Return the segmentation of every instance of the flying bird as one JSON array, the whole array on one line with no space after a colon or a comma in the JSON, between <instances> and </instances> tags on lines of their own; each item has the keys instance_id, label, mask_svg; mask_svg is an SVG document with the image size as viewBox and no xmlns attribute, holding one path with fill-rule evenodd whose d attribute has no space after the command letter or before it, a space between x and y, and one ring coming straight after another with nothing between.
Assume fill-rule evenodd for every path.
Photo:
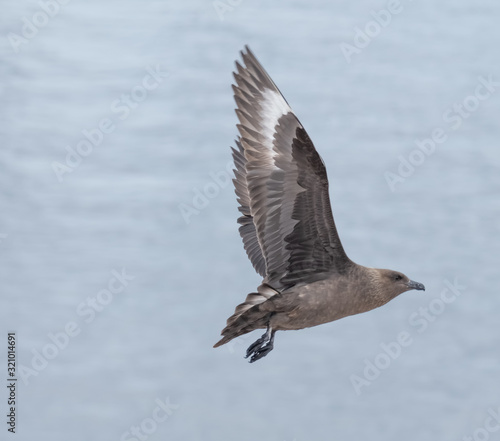
<instances>
[{"instance_id":1,"label":"flying bird","mask_svg":"<svg viewBox=\"0 0 500 441\"><path fill-rule=\"evenodd\" d=\"M246 45L241 54L244 65L236 62L234 93L239 135L232 151L235 167L233 181L241 215L238 220L240 234L247 254L255 270L264 278L256 292L248 294L245 301L237 306L221 333L222 337L213 347L218 347L237 337L257 329L266 329L265 333L247 349L246 356L252 363L265 356L273 349L275 333L279 330L296 330L320 325L382 306L403 292L411 290L425 290L424 285L411 280L401 272L358 265L348 258L340 241L331 210L325 165L304 128L275 84Z\"/></svg>"}]
</instances>

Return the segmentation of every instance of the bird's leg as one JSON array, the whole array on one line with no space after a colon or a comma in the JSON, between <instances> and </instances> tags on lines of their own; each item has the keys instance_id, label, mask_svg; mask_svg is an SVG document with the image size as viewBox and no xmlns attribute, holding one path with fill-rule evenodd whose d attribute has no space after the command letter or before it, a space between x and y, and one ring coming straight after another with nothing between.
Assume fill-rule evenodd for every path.
<instances>
[{"instance_id":1,"label":"bird's leg","mask_svg":"<svg viewBox=\"0 0 500 441\"><path fill-rule=\"evenodd\" d=\"M248 347L245 358L247 358L254 352L264 345L266 342L270 340L272 330L270 325L269 323L266 332L257 340L251 345Z\"/></svg>"},{"instance_id":2,"label":"bird's leg","mask_svg":"<svg viewBox=\"0 0 500 441\"><path fill-rule=\"evenodd\" d=\"M245 358L247 358L251 355L250 363L254 362L265 356L273 349L274 337L276 331L273 331L271 326L269 323L265 334L250 346L247 350Z\"/></svg>"},{"instance_id":3,"label":"bird's leg","mask_svg":"<svg viewBox=\"0 0 500 441\"><path fill-rule=\"evenodd\" d=\"M266 344L255 350L250 360L250 364L264 357L273 349L274 345L274 336L276 331L272 331L269 340Z\"/></svg>"}]
</instances>

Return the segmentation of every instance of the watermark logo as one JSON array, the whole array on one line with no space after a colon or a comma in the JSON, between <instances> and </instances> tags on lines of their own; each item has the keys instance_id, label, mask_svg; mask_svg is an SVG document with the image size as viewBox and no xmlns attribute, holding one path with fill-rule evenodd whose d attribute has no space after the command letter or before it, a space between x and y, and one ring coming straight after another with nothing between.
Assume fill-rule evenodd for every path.
<instances>
[{"instance_id":1,"label":"watermark logo","mask_svg":"<svg viewBox=\"0 0 500 441\"><path fill-rule=\"evenodd\" d=\"M492 408L487 409L488 415L484 421L483 426L475 429L472 435L465 435L462 439L465 441L486 441L490 439L491 434L496 432L500 430L500 406L496 411Z\"/></svg>"},{"instance_id":2,"label":"watermark logo","mask_svg":"<svg viewBox=\"0 0 500 441\"><path fill-rule=\"evenodd\" d=\"M30 366L19 365L19 374L24 384L28 385L31 377L35 377L49 365L49 361L58 357L58 355L68 347L72 339L81 333L82 328L77 322L72 320L67 322L62 329L56 332L50 332L47 336L50 342L45 344L40 350L33 348L31 352L33 356L31 360ZM114 270L111 271L112 276L108 281L107 288L100 290L94 297L87 297L86 301L79 304L76 309L76 315L83 318L84 323L88 325L93 322L97 315L97 313L101 313L112 301L115 295L123 292L130 282L136 277L128 274L124 268L120 271Z\"/></svg>"},{"instance_id":3,"label":"watermark logo","mask_svg":"<svg viewBox=\"0 0 500 441\"><path fill-rule=\"evenodd\" d=\"M134 110L138 107L141 102L145 101L151 91L155 90L170 73L163 70L158 63L155 67L151 66L147 66L146 73L143 77L141 82L131 88L128 93L124 93L110 104L111 116L100 119L95 127L88 129L83 129L81 132L83 136L74 146L65 146L66 153L64 162L54 161L51 165L53 171L59 183L62 183L66 174L71 173L80 166L84 159L92 153L94 148L100 146L108 135L115 131L118 123L127 119Z\"/></svg>"},{"instance_id":4,"label":"watermark logo","mask_svg":"<svg viewBox=\"0 0 500 441\"><path fill-rule=\"evenodd\" d=\"M365 48L369 46L372 41L381 34L382 30L388 27L392 21L393 17L400 14L403 11L404 7L400 0L389 0L385 8L378 11L371 10L370 14L373 19L365 23L365 25L360 27L359 26L353 27L354 35L351 43L343 42L338 45L347 63L351 63L353 56L361 53ZM409 0L407 1L411 2L414 0Z\"/></svg>"},{"instance_id":5,"label":"watermark logo","mask_svg":"<svg viewBox=\"0 0 500 441\"><path fill-rule=\"evenodd\" d=\"M26 45L36 36L41 28L44 28L48 25L52 18L56 17L61 11L61 6L68 4L70 0L40 0L38 3L40 10L35 13L30 19L24 16L21 20L22 24L21 29L19 33L10 32L7 36L7 38L14 52L19 53L21 46Z\"/></svg>"},{"instance_id":6,"label":"watermark logo","mask_svg":"<svg viewBox=\"0 0 500 441\"><path fill-rule=\"evenodd\" d=\"M407 331L402 331L397 336L395 340L388 343L380 343L381 351L371 360L367 358L364 359L364 366L361 375L352 374L349 378L357 396L361 395L364 387L368 387L404 353L404 349L412 345L415 340L411 333ZM416 333L420 334L427 330L430 323L435 322L438 317L445 311L446 306L456 301L462 295L462 291L467 288L459 284L456 278L453 283L448 280L444 281L445 288L441 292L439 296L431 300L426 307L420 307L418 311L412 313L408 318L408 322L410 326L416 329Z\"/></svg>"},{"instance_id":7,"label":"watermark logo","mask_svg":"<svg viewBox=\"0 0 500 441\"><path fill-rule=\"evenodd\" d=\"M146 417L137 425L132 425L127 431L123 432L120 438L121 441L129 441L138 440L145 441L157 431L159 424L163 423L172 415L174 411L180 408L180 405L171 403L169 397L167 396L164 401L158 398L155 401L156 406L151 413L151 417Z\"/></svg>"},{"instance_id":8,"label":"watermark logo","mask_svg":"<svg viewBox=\"0 0 500 441\"><path fill-rule=\"evenodd\" d=\"M212 2L212 4L218 16L220 21L224 21L225 19L224 15L225 16L228 12L232 12L235 8L235 7L240 5L241 4L243 0L224 0L226 1L217 0Z\"/></svg>"},{"instance_id":9,"label":"watermark logo","mask_svg":"<svg viewBox=\"0 0 500 441\"><path fill-rule=\"evenodd\" d=\"M384 177L392 193L396 190L396 185L402 183L414 174L416 169L422 165L436 150L436 147L446 142L449 136L448 132L452 132L458 130L469 117L480 108L481 103L489 99L497 90L500 85L500 82L494 80L491 74L487 78L483 76L478 76L478 83L475 88L473 93L467 96L459 102L454 104L446 109L442 115L442 119L449 127L437 127L432 130L429 137L421 139L415 139L416 148L411 151L405 158L403 155L398 156L399 163L395 172L387 171L384 173Z\"/></svg>"},{"instance_id":10,"label":"watermark logo","mask_svg":"<svg viewBox=\"0 0 500 441\"><path fill-rule=\"evenodd\" d=\"M186 224L190 224L192 216L197 216L202 211L209 206L211 200L218 196L221 190L227 187L231 182L233 171L233 162L231 161L226 164L225 169L215 172L209 172L210 180L200 188L196 187L192 189L193 196L190 204L186 203L180 203L178 206L180 213Z\"/></svg>"}]
</instances>

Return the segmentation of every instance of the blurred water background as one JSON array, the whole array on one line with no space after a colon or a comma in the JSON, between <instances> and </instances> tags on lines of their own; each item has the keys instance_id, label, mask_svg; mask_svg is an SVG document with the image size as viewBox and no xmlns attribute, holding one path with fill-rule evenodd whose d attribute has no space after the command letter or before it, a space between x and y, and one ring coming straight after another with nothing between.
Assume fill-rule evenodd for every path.
<instances>
[{"instance_id":1,"label":"blurred water background","mask_svg":"<svg viewBox=\"0 0 500 441\"><path fill-rule=\"evenodd\" d=\"M294 441L362 439L381 440L458 440L466 436L499 436L484 426L486 418L499 407L500 140L499 3L495 1L368 0L333 2L324 0L280 2L248 1L8 1L2 4L1 34L0 291L1 370L6 369L7 331L18 333L18 440L82 441L87 440ZM229 314L260 282L244 253L236 227L237 205L226 169L236 131L231 86L234 62L245 43L250 45L305 126L327 166L334 215L347 255L362 265L398 269L426 285L426 293L411 291L378 310L312 329L277 334L274 352L251 366L243 358L246 347L259 336L258 332L216 350L212 349ZM0 408L7 415L7 391L2 384ZM407 346L389 345L405 334Z\"/></svg>"}]
</instances>

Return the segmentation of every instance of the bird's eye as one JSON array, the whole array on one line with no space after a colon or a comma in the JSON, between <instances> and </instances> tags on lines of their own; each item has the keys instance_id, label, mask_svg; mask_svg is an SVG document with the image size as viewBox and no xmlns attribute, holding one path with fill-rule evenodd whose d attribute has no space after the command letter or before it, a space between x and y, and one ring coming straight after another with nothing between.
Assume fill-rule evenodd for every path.
<instances>
[{"instance_id":1,"label":"bird's eye","mask_svg":"<svg viewBox=\"0 0 500 441\"><path fill-rule=\"evenodd\" d=\"M398 281L402 280L402 276L398 274L397 273L394 277L395 282L396 281Z\"/></svg>"}]
</instances>

